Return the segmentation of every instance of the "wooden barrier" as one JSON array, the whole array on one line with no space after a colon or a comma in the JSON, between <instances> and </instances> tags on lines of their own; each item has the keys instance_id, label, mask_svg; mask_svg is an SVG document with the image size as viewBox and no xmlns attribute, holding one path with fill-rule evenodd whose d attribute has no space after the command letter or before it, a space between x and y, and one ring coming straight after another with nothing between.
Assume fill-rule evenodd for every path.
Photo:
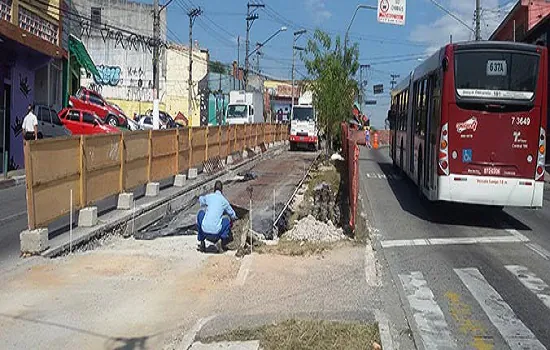
<instances>
[{"instance_id":1,"label":"wooden barrier","mask_svg":"<svg viewBox=\"0 0 550 350\"><path fill-rule=\"evenodd\" d=\"M53 221L69 213L70 207L70 191L73 191L73 203L74 209L82 208L98 201L125 191L132 190L149 182L166 179L200 165L208 159L215 157L225 157L234 152L242 152L246 147L253 148L263 142L268 143L282 140L287 131L287 125L259 124L245 124L217 127L201 127L98 135L76 136L27 142L24 147L26 180L28 224L30 229L46 226Z\"/></svg>"}]
</instances>

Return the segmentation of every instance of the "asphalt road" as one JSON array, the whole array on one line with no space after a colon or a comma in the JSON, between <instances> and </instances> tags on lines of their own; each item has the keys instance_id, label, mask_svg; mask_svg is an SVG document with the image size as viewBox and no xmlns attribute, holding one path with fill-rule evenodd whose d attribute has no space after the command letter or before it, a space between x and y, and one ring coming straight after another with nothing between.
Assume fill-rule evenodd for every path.
<instances>
[{"instance_id":1,"label":"asphalt road","mask_svg":"<svg viewBox=\"0 0 550 350\"><path fill-rule=\"evenodd\" d=\"M0 268L10 265L18 260L20 251L20 246L19 235L27 226L25 186L17 186L0 190Z\"/></svg>"},{"instance_id":2,"label":"asphalt road","mask_svg":"<svg viewBox=\"0 0 550 350\"><path fill-rule=\"evenodd\" d=\"M433 203L419 200L415 185L394 171L386 148L372 152L363 148L360 159L360 181L362 194L368 198L372 223L376 230L376 245L385 259L386 272L390 275L398 289L402 305L414 335L416 346L420 349L550 349L550 231L550 190L546 187L544 209L538 210L512 208L501 211L484 207L444 203Z\"/></svg>"}]
</instances>

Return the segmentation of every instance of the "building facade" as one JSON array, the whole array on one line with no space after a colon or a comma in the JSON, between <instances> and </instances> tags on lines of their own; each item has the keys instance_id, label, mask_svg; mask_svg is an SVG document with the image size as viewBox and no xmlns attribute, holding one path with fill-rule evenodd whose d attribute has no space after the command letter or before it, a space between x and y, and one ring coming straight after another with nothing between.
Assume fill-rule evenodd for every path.
<instances>
[{"instance_id":1,"label":"building facade","mask_svg":"<svg viewBox=\"0 0 550 350\"><path fill-rule=\"evenodd\" d=\"M40 1L26 0L0 0L0 75L0 150L2 157L0 168L2 172L24 168L22 131L21 127L28 105L34 103L46 104L57 109L62 107L62 95L63 61L67 56L67 52L62 47L62 18L63 13L60 9L63 4L58 0L44 0Z\"/></svg>"},{"instance_id":2,"label":"building facade","mask_svg":"<svg viewBox=\"0 0 550 350\"><path fill-rule=\"evenodd\" d=\"M532 30L535 26L550 14L550 3L546 0L519 0L502 22L493 33L489 39L490 40L503 41L515 41L522 42L528 32Z\"/></svg>"},{"instance_id":3,"label":"building facade","mask_svg":"<svg viewBox=\"0 0 550 350\"><path fill-rule=\"evenodd\" d=\"M152 108L154 95L153 70L153 14L153 6L149 4L124 0L72 0L72 4L79 16L89 18L89 25L84 25L80 32L80 39L86 48L97 68L98 75L88 73L82 76L81 85L99 92L109 101L118 105L130 118L134 113L141 114ZM160 81L159 95L161 103L161 109L164 109L164 101L166 97L166 70L165 47L162 45L159 65ZM166 10L161 12L160 29L162 42L166 43Z\"/></svg>"},{"instance_id":4,"label":"building facade","mask_svg":"<svg viewBox=\"0 0 550 350\"><path fill-rule=\"evenodd\" d=\"M163 101L167 112L174 117L181 113L187 118L190 126L195 126L204 125L204 118L201 124L201 109L204 117L204 103L200 102L205 99L208 101L208 91L203 88L204 82L207 78L208 72L209 52L205 49L201 49L196 41L192 50L193 56L193 69L192 73L193 85L193 89L191 90L192 112L190 116L188 110L189 102L188 98L189 90L189 50L188 46L174 44L170 44L166 50L166 79L165 83L166 91L165 97L160 101Z\"/></svg>"}]
</instances>

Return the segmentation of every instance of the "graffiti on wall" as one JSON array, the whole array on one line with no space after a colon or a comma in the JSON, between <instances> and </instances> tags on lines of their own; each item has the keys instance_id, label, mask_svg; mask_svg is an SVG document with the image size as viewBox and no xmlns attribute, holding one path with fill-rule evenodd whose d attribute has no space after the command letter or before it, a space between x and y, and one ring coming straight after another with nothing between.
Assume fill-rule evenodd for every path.
<instances>
[{"instance_id":1,"label":"graffiti on wall","mask_svg":"<svg viewBox=\"0 0 550 350\"><path fill-rule=\"evenodd\" d=\"M28 82L28 77L23 77L20 73L19 78L19 88L22 94L27 98L28 98L28 96L31 91L31 89Z\"/></svg>"},{"instance_id":2,"label":"graffiti on wall","mask_svg":"<svg viewBox=\"0 0 550 350\"><path fill-rule=\"evenodd\" d=\"M101 65L97 67L99 74L99 76L94 75L94 80L96 84L103 85L116 86L122 82L121 75L121 68L118 66L111 66Z\"/></svg>"},{"instance_id":3,"label":"graffiti on wall","mask_svg":"<svg viewBox=\"0 0 550 350\"><path fill-rule=\"evenodd\" d=\"M93 82L88 85L88 89L89 89L97 93L101 94L102 92L102 85L95 83L94 84Z\"/></svg>"},{"instance_id":4,"label":"graffiti on wall","mask_svg":"<svg viewBox=\"0 0 550 350\"><path fill-rule=\"evenodd\" d=\"M200 103L200 126L204 126L208 125L208 121L209 109L208 103L210 92L208 85L208 75L204 75L206 76L198 82L198 88Z\"/></svg>"}]
</instances>

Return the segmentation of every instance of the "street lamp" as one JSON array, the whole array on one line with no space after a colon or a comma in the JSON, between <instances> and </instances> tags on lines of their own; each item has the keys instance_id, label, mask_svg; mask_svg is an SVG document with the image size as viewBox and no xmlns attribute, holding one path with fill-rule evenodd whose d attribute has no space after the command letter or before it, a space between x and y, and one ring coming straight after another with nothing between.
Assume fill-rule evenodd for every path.
<instances>
[{"instance_id":1,"label":"street lamp","mask_svg":"<svg viewBox=\"0 0 550 350\"><path fill-rule=\"evenodd\" d=\"M305 29L300 29L302 30L295 31L293 34L293 44L292 65L292 73L291 71L292 79L292 98L291 107L292 105L291 112L291 119L292 121L293 113L293 109L295 101L295 50L302 51L304 50L304 48L296 46L296 42L300 36L306 33L308 31Z\"/></svg>"},{"instance_id":2,"label":"street lamp","mask_svg":"<svg viewBox=\"0 0 550 350\"><path fill-rule=\"evenodd\" d=\"M279 29L262 43L257 43L257 44L256 48L245 57L245 62L248 62L249 57L255 53L259 50L268 42L273 38L278 35L278 34L287 30L287 26L284 26ZM247 90L248 84L248 64L246 64L245 73L245 90Z\"/></svg>"},{"instance_id":3,"label":"street lamp","mask_svg":"<svg viewBox=\"0 0 550 350\"><path fill-rule=\"evenodd\" d=\"M378 10L378 7L376 6L363 4L359 4L356 8L349 24L345 33L344 46L344 53L347 48L347 43L348 39L349 31L352 25L356 15L359 9L363 9Z\"/></svg>"},{"instance_id":4,"label":"street lamp","mask_svg":"<svg viewBox=\"0 0 550 350\"><path fill-rule=\"evenodd\" d=\"M257 45L256 49L255 49L246 56L246 60L247 59L252 55L258 51L260 49L268 42L280 33L287 30L287 27L284 26L279 29L262 43L257 43Z\"/></svg>"}]
</instances>

